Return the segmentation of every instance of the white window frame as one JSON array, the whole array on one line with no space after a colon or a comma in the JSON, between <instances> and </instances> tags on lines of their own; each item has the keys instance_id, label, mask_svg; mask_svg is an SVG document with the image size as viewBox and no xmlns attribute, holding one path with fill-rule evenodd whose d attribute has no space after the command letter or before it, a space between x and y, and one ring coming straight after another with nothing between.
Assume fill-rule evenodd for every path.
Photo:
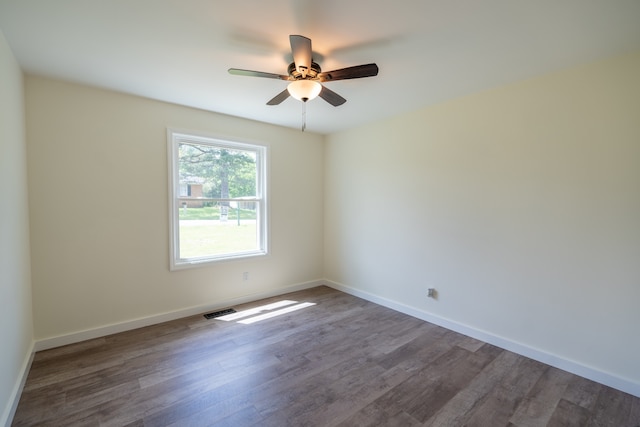
<instances>
[{"instance_id":1,"label":"white window frame","mask_svg":"<svg viewBox=\"0 0 640 427\"><path fill-rule=\"evenodd\" d=\"M170 271L206 265L223 261L242 259L253 257L264 256L268 254L268 226L267 175L268 145L235 141L226 138L222 138L186 131L167 129L169 177L169 212L170 234ZM243 201L256 202L258 237L258 249L244 252L223 254L193 258L181 258L179 253L180 245L179 210L181 208L178 157L178 148L180 143L190 143L231 149L252 151L256 153L256 165L257 171L256 194L255 198L243 198ZM237 201L234 199L202 198L201 201Z\"/></svg>"}]
</instances>

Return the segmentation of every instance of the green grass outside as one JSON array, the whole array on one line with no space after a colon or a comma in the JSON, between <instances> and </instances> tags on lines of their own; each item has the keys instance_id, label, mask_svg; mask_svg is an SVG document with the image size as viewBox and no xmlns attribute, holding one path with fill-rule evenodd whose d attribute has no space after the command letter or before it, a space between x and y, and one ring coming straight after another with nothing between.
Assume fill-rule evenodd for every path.
<instances>
[{"instance_id":1,"label":"green grass outside","mask_svg":"<svg viewBox=\"0 0 640 427\"><path fill-rule=\"evenodd\" d=\"M189 258L249 251L257 249L257 226L255 221L247 221L255 218L255 211L239 209L241 222L238 226L237 219L238 210L229 208L227 221L219 221L219 207L205 207L203 208L194 208L180 209L180 258ZM213 220L209 223L196 223L190 224L190 220Z\"/></svg>"}]
</instances>

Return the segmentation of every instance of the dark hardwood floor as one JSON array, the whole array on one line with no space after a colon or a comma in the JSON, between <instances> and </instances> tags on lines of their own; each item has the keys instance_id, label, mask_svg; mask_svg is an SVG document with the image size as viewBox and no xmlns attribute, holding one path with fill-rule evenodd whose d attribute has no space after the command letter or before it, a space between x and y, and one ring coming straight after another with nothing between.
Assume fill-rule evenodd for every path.
<instances>
[{"instance_id":1,"label":"dark hardwood floor","mask_svg":"<svg viewBox=\"0 0 640 427\"><path fill-rule=\"evenodd\" d=\"M356 426L592 426L635 427L640 425L640 399L457 333L325 287L320 287L236 307L238 311L286 300L316 304L250 324L196 316L36 353L13 423L17 426ZM289 307L300 308L296 303L259 313L265 314ZM256 319L253 315L238 320Z\"/></svg>"}]
</instances>

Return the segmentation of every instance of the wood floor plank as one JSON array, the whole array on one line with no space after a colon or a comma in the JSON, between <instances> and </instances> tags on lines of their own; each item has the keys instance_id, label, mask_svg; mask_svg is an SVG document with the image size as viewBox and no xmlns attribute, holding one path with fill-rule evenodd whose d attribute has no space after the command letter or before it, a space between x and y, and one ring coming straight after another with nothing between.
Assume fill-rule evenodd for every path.
<instances>
[{"instance_id":1,"label":"wood floor plank","mask_svg":"<svg viewBox=\"0 0 640 427\"><path fill-rule=\"evenodd\" d=\"M595 406L600 393L604 386L602 385L578 376L573 376L571 379L563 396L564 399L579 406L591 411L593 410Z\"/></svg>"},{"instance_id":2,"label":"wood floor plank","mask_svg":"<svg viewBox=\"0 0 640 427\"><path fill-rule=\"evenodd\" d=\"M468 424L477 425L477 424L467 422L471 414L477 407L482 405L488 396L509 373L513 372L519 360L519 356L505 351L502 351L498 356L481 371L471 382L452 398L438 411L423 424L426 426L440 426L444 423L452 423L458 425ZM491 416L484 421L489 420L495 421L493 412Z\"/></svg>"},{"instance_id":3,"label":"wood floor plank","mask_svg":"<svg viewBox=\"0 0 640 427\"><path fill-rule=\"evenodd\" d=\"M354 406L360 407L386 392L408 378L409 374L401 369L391 370L386 370L369 359L363 358L347 360L310 378L293 389L293 393L300 393L305 399L296 399L289 404L287 413L271 411L273 402L269 399L259 402L258 409L268 406L270 415L264 417L264 425L284 425L291 414L295 414L295 419L302 425L329 425L345 418L352 414ZM268 411L262 410L263 415Z\"/></svg>"},{"instance_id":4,"label":"wood floor plank","mask_svg":"<svg viewBox=\"0 0 640 427\"><path fill-rule=\"evenodd\" d=\"M387 370L380 376L368 379L357 387L349 387L349 392L345 393L339 392L338 397L332 404L326 406L318 415L318 420L322 421L322 425L329 426L339 424L343 421L350 418L360 409L370 404L393 388L407 379L411 374L399 368Z\"/></svg>"},{"instance_id":5,"label":"wood floor plank","mask_svg":"<svg viewBox=\"0 0 640 427\"><path fill-rule=\"evenodd\" d=\"M400 366L409 371L416 370L420 370L424 365L440 356L445 352L451 349L455 344L451 339L454 336L443 328L429 328L420 334L415 336L409 341L395 341L400 345L391 351L389 347L385 350L385 354L378 357L378 363L382 366L388 369L395 366Z\"/></svg>"},{"instance_id":6,"label":"wood floor plank","mask_svg":"<svg viewBox=\"0 0 640 427\"><path fill-rule=\"evenodd\" d=\"M454 346L447 352L416 374L380 398L375 402L380 406L386 407L392 413L400 413L404 411L420 422L424 422L444 406L454 396L472 380L477 374L499 354L501 350L486 344L482 349L477 352L473 353L460 347Z\"/></svg>"},{"instance_id":7,"label":"wood floor plank","mask_svg":"<svg viewBox=\"0 0 640 427\"><path fill-rule=\"evenodd\" d=\"M322 286L236 306L238 311L263 307L284 300L314 303L305 309L250 324L194 316L36 353L13 421L12 426L261 426L459 426L558 426L562 425L640 427L640 399L440 327L332 289Z\"/></svg>"},{"instance_id":8,"label":"wood floor plank","mask_svg":"<svg viewBox=\"0 0 640 427\"><path fill-rule=\"evenodd\" d=\"M590 411L583 407L575 404L564 399L561 399L558 403L546 427L582 427L586 425L590 417Z\"/></svg>"},{"instance_id":9,"label":"wood floor plank","mask_svg":"<svg viewBox=\"0 0 640 427\"><path fill-rule=\"evenodd\" d=\"M513 424L519 427L533 427L546 426L553 414L558 403L565 391L571 378L571 374L552 367L548 367L540 378L536 384L518 407L510 420Z\"/></svg>"},{"instance_id":10,"label":"wood floor plank","mask_svg":"<svg viewBox=\"0 0 640 427\"><path fill-rule=\"evenodd\" d=\"M469 351L474 352L480 349L485 343L479 340L466 336L462 336L460 341L457 345Z\"/></svg>"},{"instance_id":11,"label":"wood floor plank","mask_svg":"<svg viewBox=\"0 0 640 427\"><path fill-rule=\"evenodd\" d=\"M632 412L633 408L637 403L635 398L627 394L619 392L609 387L603 387L599 395L592 415L586 425L590 427L635 427L640 425L640 419L634 419Z\"/></svg>"},{"instance_id":12,"label":"wood floor plank","mask_svg":"<svg viewBox=\"0 0 640 427\"><path fill-rule=\"evenodd\" d=\"M502 356L506 358L507 363L516 362L512 365L506 366L502 377L498 365L495 372L489 372L487 382L483 377L484 372L475 380L479 383L474 387L469 387L472 393L476 387L481 390L476 395L478 400L464 421L467 426L507 425L511 417L524 398L538 381L547 368L547 366L536 361L505 351ZM481 393L495 381L497 382L490 392L483 397ZM456 413L454 408L450 418L454 417ZM464 390L465 394L470 392Z\"/></svg>"},{"instance_id":13,"label":"wood floor plank","mask_svg":"<svg viewBox=\"0 0 640 427\"><path fill-rule=\"evenodd\" d=\"M422 426L422 423L415 419L405 412L402 412L390 414L387 410L374 403L361 409L347 419L336 425L336 427L378 427L382 426L391 427L415 427Z\"/></svg>"},{"instance_id":14,"label":"wood floor plank","mask_svg":"<svg viewBox=\"0 0 640 427\"><path fill-rule=\"evenodd\" d=\"M407 412L420 421L425 422L470 384L477 375L503 351L486 343L482 348L477 351L472 353L466 350L456 346L454 350L460 349L468 353L462 362L451 365L439 366L436 364L428 369L432 372L428 377L434 378L434 381L429 381L429 386L426 393L422 392L419 398L415 400L419 405L407 411ZM437 371L436 375L437 379L432 376Z\"/></svg>"}]
</instances>

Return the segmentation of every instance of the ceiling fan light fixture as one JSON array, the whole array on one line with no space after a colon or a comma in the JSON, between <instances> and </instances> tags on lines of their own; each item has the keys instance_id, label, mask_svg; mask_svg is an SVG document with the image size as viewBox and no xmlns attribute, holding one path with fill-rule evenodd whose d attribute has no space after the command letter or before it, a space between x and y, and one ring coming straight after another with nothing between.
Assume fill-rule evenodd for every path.
<instances>
[{"instance_id":1,"label":"ceiling fan light fixture","mask_svg":"<svg viewBox=\"0 0 640 427\"><path fill-rule=\"evenodd\" d=\"M290 95L294 98L301 101L306 102L315 98L318 96L322 89L322 85L316 81L312 80L295 80L288 85L287 89Z\"/></svg>"}]
</instances>

